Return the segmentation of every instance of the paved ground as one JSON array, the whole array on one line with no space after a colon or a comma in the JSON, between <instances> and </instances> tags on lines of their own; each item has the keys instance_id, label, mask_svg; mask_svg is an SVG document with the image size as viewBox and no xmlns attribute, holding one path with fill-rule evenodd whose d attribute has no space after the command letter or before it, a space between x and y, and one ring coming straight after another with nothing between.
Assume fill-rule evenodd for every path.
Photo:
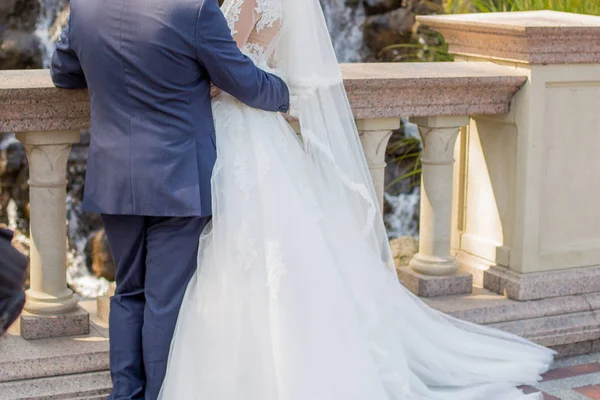
<instances>
[{"instance_id":1,"label":"paved ground","mask_svg":"<svg viewBox=\"0 0 600 400\"><path fill-rule=\"evenodd\" d=\"M543 391L545 400L600 400L600 353L593 354L563 359L557 361L553 369L544 375L544 380L534 387L526 387L523 389L528 393Z\"/></svg>"}]
</instances>

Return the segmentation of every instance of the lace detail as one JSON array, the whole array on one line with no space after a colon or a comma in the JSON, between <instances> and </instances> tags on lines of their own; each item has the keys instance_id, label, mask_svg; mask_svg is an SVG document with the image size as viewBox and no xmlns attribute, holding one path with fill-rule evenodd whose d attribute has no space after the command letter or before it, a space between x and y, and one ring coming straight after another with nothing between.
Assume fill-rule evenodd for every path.
<instances>
[{"instance_id":1,"label":"lace detail","mask_svg":"<svg viewBox=\"0 0 600 400\"><path fill-rule=\"evenodd\" d=\"M238 262L242 265L245 271L249 271L256 262L258 258L258 253L256 249L257 244L252 234L248 228L247 224L244 224L240 230L236 234L234 239L236 246Z\"/></svg>"},{"instance_id":2,"label":"lace detail","mask_svg":"<svg viewBox=\"0 0 600 400\"><path fill-rule=\"evenodd\" d=\"M246 55L256 64L260 62L265 53L265 48L263 45L256 43L246 43L242 49L242 52Z\"/></svg>"},{"instance_id":3,"label":"lace detail","mask_svg":"<svg viewBox=\"0 0 600 400\"><path fill-rule=\"evenodd\" d=\"M247 159L240 154L237 154L234 161L234 178L237 185L242 191L246 197L247 196L252 184L251 181L250 173L248 164Z\"/></svg>"},{"instance_id":4,"label":"lace detail","mask_svg":"<svg viewBox=\"0 0 600 400\"><path fill-rule=\"evenodd\" d=\"M231 32L232 36L238 33L236 29L236 23L239 21L241 10L244 0L231 0L231 2L226 10L224 10L224 14L229 28Z\"/></svg>"},{"instance_id":5,"label":"lace detail","mask_svg":"<svg viewBox=\"0 0 600 400\"><path fill-rule=\"evenodd\" d=\"M271 168L271 162L267 151L262 143L257 144L256 152L257 166L258 182L261 183L265 180L264 179Z\"/></svg>"},{"instance_id":6,"label":"lace detail","mask_svg":"<svg viewBox=\"0 0 600 400\"><path fill-rule=\"evenodd\" d=\"M284 264L279 242L273 241L266 241L265 253L267 271L268 285L272 300L277 300L280 290L280 282L283 275L285 275L287 271Z\"/></svg>"},{"instance_id":7,"label":"lace detail","mask_svg":"<svg viewBox=\"0 0 600 400\"><path fill-rule=\"evenodd\" d=\"M281 0L258 0L255 10L257 13L262 14L256 26L256 31L259 32L267 27L272 28L275 22L281 18L282 12L282 7Z\"/></svg>"}]
</instances>

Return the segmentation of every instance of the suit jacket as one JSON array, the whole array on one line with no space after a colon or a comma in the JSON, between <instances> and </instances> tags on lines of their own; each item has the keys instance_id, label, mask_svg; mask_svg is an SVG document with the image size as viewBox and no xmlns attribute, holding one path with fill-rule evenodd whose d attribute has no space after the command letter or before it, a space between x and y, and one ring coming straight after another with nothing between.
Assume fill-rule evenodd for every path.
<instances>
[{"instance_id":1,"label":"suit jacket","mask_svg":"<svg viewBox=\"0 0 600 400\"><path fill-rule=\"evenodd\" d=\"M99 213L156 216L205 216L211 214L210 177L216 157L215 136L210 95L210 82L248 105L268 111L287 112L289 105L289 90L282 80L257 68L250 59L239 51L216 0L70 0L70 19L60 38L51 63L51 75L56 86L63 88L88 88L91 102L91 136L83 207L86 211Z\"/></svg>"}]
</instances>

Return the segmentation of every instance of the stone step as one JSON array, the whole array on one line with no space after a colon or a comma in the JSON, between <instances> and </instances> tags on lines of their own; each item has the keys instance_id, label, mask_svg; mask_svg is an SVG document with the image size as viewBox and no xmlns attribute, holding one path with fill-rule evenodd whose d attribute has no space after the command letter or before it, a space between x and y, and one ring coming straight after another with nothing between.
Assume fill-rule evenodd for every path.
<instances>
[{"instance_id":1,"label":"stone step","mask_svg":"<svg viewBox=\"0 0 600 400\"><path fill-rule=\"evenodd\" d=\"M460 319L480 324L489 325L521 336L543 345L551 347L558 351L560 357L588 353L592 351L598 351L600 347L600 292L528 301L516 301L480 288L474 288L473 294L467 295L424 299L432 307Z\"/></svg>"},{"instance_id":2,"label":"stone step","mask_svg":"<svg viewBox=\"0 0 600 400\"><path fill-rule=\"evenodd\" d=\"M0 340L0 400L95 400L104 399L110 390L108 339L107 328L94 316L90 335L30 341L23 340L14 330ZM476 287L472 294L425 299L432 307L461 319L498 328L555 348L563 356L585 353L600 349L600 293L594 293L530 301L515 301ZM91 316L96 305L96 301L87 303Z\"/></svg>"},{"instance_id":3,"label":"stone step","mask_svg":"<svg viewBox=\"0 0 600 400\"><path fill-rule=\"evenodd\" d=\"M91 334L79 336L28 341L15 334L10 334L0 340L0 382L6 382L91 372L107 370L109 365L109 348L108 339L92 329Z\"/></svg>"},{"instance_id":4,"label":"stone step","mask_svg":"<svg viewBox=\"0 0 600 400\"><path fill-rule=\"evenodd\" d=\"M89 308L91 320L90 332L86 335L35 340L24 340L19 334L19 328L18 324L10 328L8 333L0 339L0 382L7 382L92 372L109 370L109 346L107 325L102 323L92 312L95 301L82 301L82 305Z\"/></svg>"},{"instance_id":5,"label":"stone step","mask_svg":"<svg viewBox=\"0 0 600 400\"><path fill-rule=\"evenodd\" d=\"M452 296L424 299L431 307L457 318L479 324L490 324L575 313L589 311L600 310L600 292L528 301L516 301L480 288L474 288L471 295Z\"/></svg>"},{"instance_id":6,"label":"stone step","mask_svg":"<svg viewBox=\"0 0 600 400\"><path fill-rule=\"evenodd\" d=\"M0 400L7 400L102 400L106 398L110 392L111 384L110 375L108 371L97 372L32 379L0 383Z\"/></svg>"},{"instance_id":7,"label":"stone step","mask_svg":"<svg viewBox=\"0 0 600 400\"><path fill-rule=\"evenodd\" d=\"M600 329L599 314L593 311L552 316L492 324L490 326L527 338L539 344L550 347L559 346L575 343L598 340L600 339Z\"/></svg>"}]
</instances>

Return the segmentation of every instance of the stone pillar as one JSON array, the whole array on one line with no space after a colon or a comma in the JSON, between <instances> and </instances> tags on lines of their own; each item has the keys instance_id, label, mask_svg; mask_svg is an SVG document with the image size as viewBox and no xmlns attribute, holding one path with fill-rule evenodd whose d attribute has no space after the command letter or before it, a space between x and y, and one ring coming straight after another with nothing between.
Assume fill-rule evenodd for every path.
<instances>
[{"instance_id":1,"label":"stone pillar","mask_svg":"<svg viewBox=\"0 0 600 400\"><path fill-rule=\"evenodd\" d=\"M516 13L490 13L417 17L420 21L443 35L456 59L471 65L491 62L510 68L528 79L512 100L510 112L503 116L474 115L469 130L463 212L464 225L458 251L461 268L476 271L484 288L517 300L533 300L598 292L600 277L600 214L597 206L600 202L600 182L597 178L600 162L596 149L600 146L598 131L598 107L600 96L600 17L549 11L533 11Z\"/></svg>"},{"instance_id":2,"label":"stone pillar","mask_svg":"<svg viewBox=\"0 0 600 400\"><path fill-rule=\"evenodd\" d=\"M417 124L423 142L419 252L411 261L408 268L400 268L400 275L406 286L418 295L428 297L455 294L470 293L472 289L472 275L458 272L458 266L451 252L452 192L453 182L454 148L461 127L469 124L469 116L439 116L435 117L421 117L411 118L411 122Z\"/></svg>"},{"instance_id":3,"label":"stone pillar","mask_svg":"<svg viewBox=\"0 0 600 400\"><path fill-rule=\"evenodd\" d=\"M357 120L357 127L359 132L362 145L371 175L378 200L379 200L380 210L383 210L385 184L384 186L386 164L385 157L387 145L393 131L400 128L400 118L386 118L384 119L363 119Z\"/></svg>"},{"instance_id":4,"label":"stone pillar","mask_svg":"<svg viewBox=\"0 0 600 400\"><path fill-rule=\"evenodd\" d=\"M30 288L27 292L27 303L20 322L21 336L27 339L35 339L89 333L89 315L77 306L78 300L67 286L66 277L66 254L67 250L66 235L66 166L72 144L79 141L79 131L18 132L17 137L25 146L29 164L30 210L30 235L31 241L30 264Z\"/></svg>"}]
</instances>

